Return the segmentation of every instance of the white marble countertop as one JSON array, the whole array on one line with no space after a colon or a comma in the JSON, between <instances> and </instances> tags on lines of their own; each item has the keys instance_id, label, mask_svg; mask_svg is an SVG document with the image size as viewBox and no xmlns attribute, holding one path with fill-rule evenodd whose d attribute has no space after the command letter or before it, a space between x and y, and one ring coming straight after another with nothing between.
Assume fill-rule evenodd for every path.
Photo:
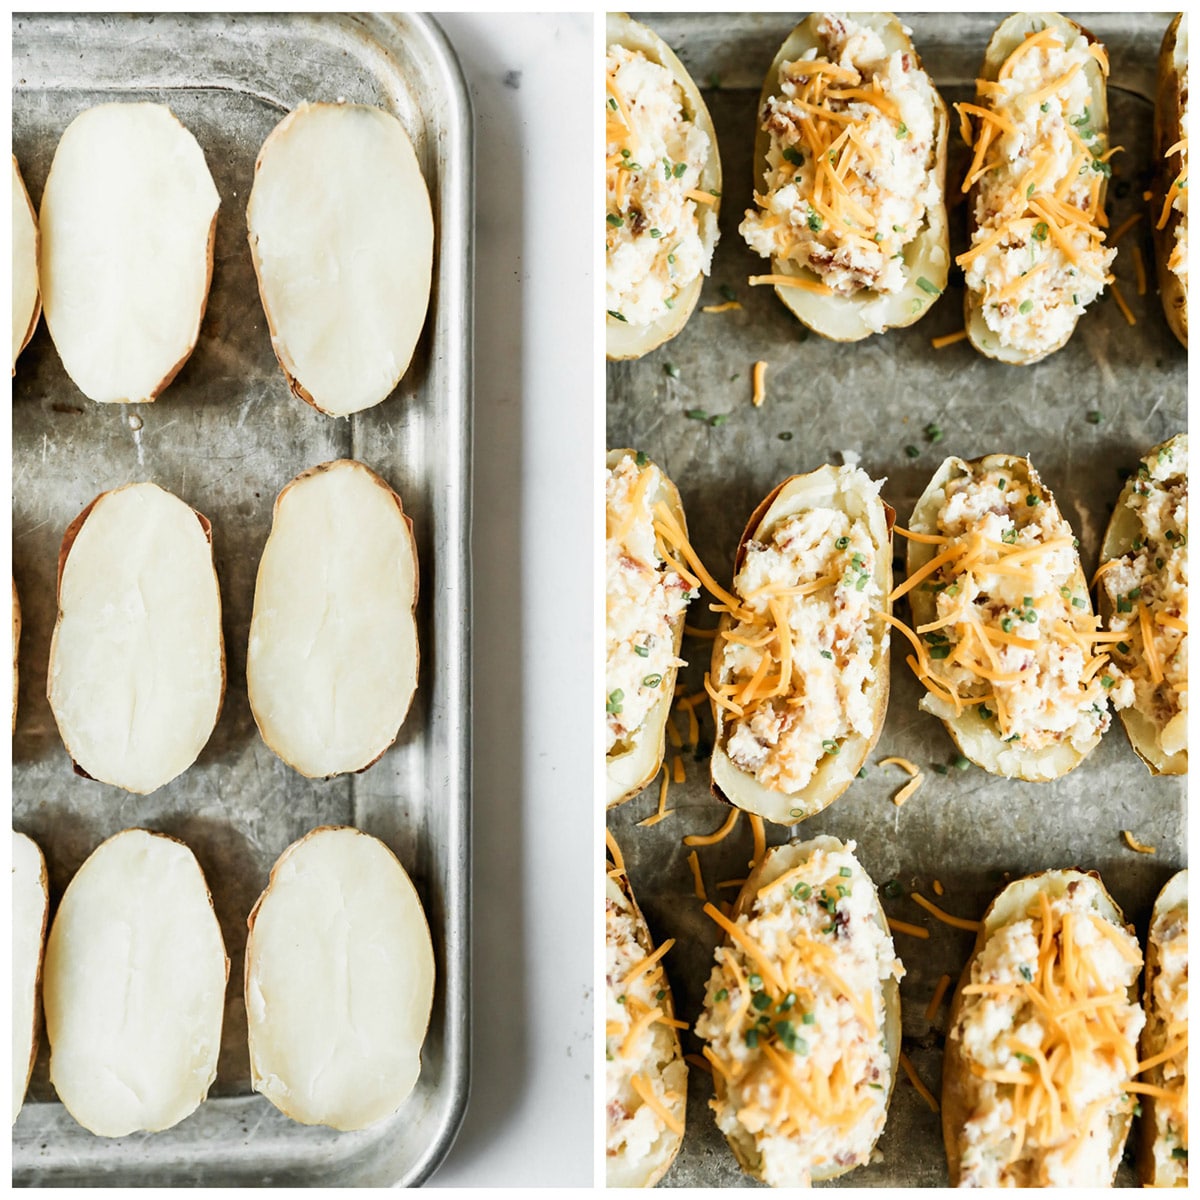
<instances>
[{"instance_id":1,"label":"white marble countertop","mask_svg":"<svg viewBox=\"0 0 1200 1200\"><path fill-rule=\"evenodd\" d=\"M431 1186L587 1186L592 1181L592 1023L594 820L592 792L591 636L583 615L593 607L592 496L602 434L594 381L592 237L586 208L590 187L592 20L591 14L445 14L438 17L460 58L475 108L477 229L475 315L474 599L473 1034L471 1101L458 1139Z\"/></svg>"}]
</instances>

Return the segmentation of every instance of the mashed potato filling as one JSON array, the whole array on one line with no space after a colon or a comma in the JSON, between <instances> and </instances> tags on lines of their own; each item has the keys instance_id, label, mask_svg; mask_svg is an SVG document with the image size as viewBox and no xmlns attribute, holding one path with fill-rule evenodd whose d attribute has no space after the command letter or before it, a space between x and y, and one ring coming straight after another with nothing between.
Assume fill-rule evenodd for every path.
<instances>
[{"instance_id":1,"label":"mashed potato filling","mask_svg":"<svg viewBox=\"0 0 1200 1200\"><path fill-rule=\"evenodd\" d=\"M1022 482L1003 470L970 464L973 473L950 481L937 516L937 566L915 585L936 592L937 619L916 628L924 643L924 678L933 695L927 706L948 717L967 704L975 704L984 720L994 720L1001 737L1031 751L1065 741L1085 751L1111 720L1104 699L1113 678L1103 672L1108 658L1094 651L1094 643L1108 639L1098 632L1086 588L1079 583L1077 550L1071 529L1034 475Z\"/></svg>"},{"instance_id":2,"label":"mashed potato filling","mask_svg":"<svg viewBox=\"0 0 1200 1200\"><path fill-rule=\"evenodd\" d=\"M606 1072L607 1154L635 1162L647 1160L666 1130L681 1135L684 1129L674 1114L687 1086L686 1064L678 1057L678 1045L670 1025L669 1009L663 1002L665 982L660 959L645 965L649 954L638 939L638 928L631 906L617 903L610 894L606 899Z\"/></svg>"},{"instance_id":3,"label":"mashed potato filling","mask_svg":"<svg viewBox=\"0 0 1200 1200\"><path fill-rule=\"evenodd\" d=\"M970 291L980 296L983 320L1002 345L1047 353L1068 336L1080 312L1103 292L1116 250L1104 247L1102 182L1111 172L1105 133L1093 125L1100 114L1091 111L1092 94L1086 69L1096 60L1107 75L1107 58L1080 33L1065 44L1061 31L1048 29L1029 35L1004 63L995 82L981 81L978 104L957 104L964 136L975 157L962 186L965 193L974 185L972 246L957 259Z\"/></svg>"},{"instance_id":4,"label":"mashed potato filling","mask_svg":"<svg viewBox=\"0 0 1200 1200\"><path fill-rule=\"evenodd\" d=\"M634 325L646 325L666 315L681 292L709 269L712 251L701 242L696 205L705 202L698 183L711 150L708 135L688 117L682 89L667 69L638 52L615 44L608 49L606 65L606 308L611 316Z\"/></svg>"},{"instance_id":5,"label":"mashed potato filling","mask_svg":"<svg viewBox=\"0 0 1200 1200\"><path fill-rule=\"evenodd\" d=\"M925 227L927 209L941 199L936 174L936 108L932 84L911 53L898 50L889 54L878 34L847 16L824 13L816 28L822 45L780 68L779 93L766 101L759 118L769 137L765 195L755 195L758 210L749 210L739 229L750 248L764 257L813 271L830 290L850 296L866 288L885 294L902 290L906 283L903 250Z\"/></svg>"},{"instance_id":6,"label":"mashed potato filling","mask_svg":"<svg viewBox=\"0 0 1200 1200\"><path fill-rule=\"evenodd\" d=\"M670 682L670 672L684 662L676 656L674 630L692 594L692 584L665 563L650 507L664 480L660 470L642 456L626 455L606 473L606 669L605 676L606 754L625 750Z\"/></svg>"},{"instance_id":7,"label":"mashed potato filling","mask_svg":"<svg viewBox=\"0 0 1200 1200\"><path fill-rule=\"evenodd\" d=\"M838 509L822 508L795 514L778 523L764 541L749 541L733 587L739 602L731 627L719 634L723 647L717 690L724 698L728 757L765 786L788 794L807 786L823 757L840 752L840 741L852 733L870 737L876 716L868 689L874 680L871 614L880 604L881 592L874 579L876 552L867 524ZM874 494L879 485L863 477L863 485Z\"/></svg>"},{"instance_id":8,"label":"mashed potato filling","mask_svg":"<svg viewBox=\"0 0 1200 1200\"><path fill-rule=\"evenodd\" d=\"M1113 660L1108 675L1114 682L1109 693L1117 709L1132 707L1150 717L1158 729L1160 746L1169 755L1187 749L1188 672L1187 663L1188 568L1187 563L1187 438L1180 438L1141 462L1126 505L1138 516L1139 532L1132 549L1103 572L1100 580L1112 607L1109 630L1120 637L1110 651Z\"/></svg>"},{"instance_id":9,"label":"mashed potato filling","mask_svg":"<svg viewBox=\"0 0 1200 1200\"><path fill-rule=\"evenodd\" d=\"M1136 1101L1126 1093L1137 1067L1137 1042L1145 1016L1126 991L1138 978L1143 957L1134 937L1099 914L1102 892L1094 879L1073 879L1062 896L1051 898L1042 890L1023 917L992 932L973 964L962 1008L950 1036L960 1038L964 1058L967 1120L962 1132L960 1186L1110 1186L1112 1143L1109 1124L1117 1113L1130 1111Z\"/></svg>"},{"instance_id":10,"label":"mashed potato filling","mask_svg":"<svg viewBox=\"0 0 1200 1200\"><path fill-rule=\"evenodd\" d=\"M720 918L733 943L718 948L696 1034L706 1042L703 1053L725 1082L725 1095L710 1102L722 1132L745 1143L760 1160L764 1181L771 1186L808 1186L815 1170L824 1175L865 1161L884 1123L893 1070L883 1038L885 1023L883 984L905 974L889 937L875 920L878 905L873 886L854 857L854 842L838 850L815 850L806 862L784 871L760 889L749 911L733 922ZM721 914L710 905L705 908L716 920Z\"/></svg>"}]
</instances>

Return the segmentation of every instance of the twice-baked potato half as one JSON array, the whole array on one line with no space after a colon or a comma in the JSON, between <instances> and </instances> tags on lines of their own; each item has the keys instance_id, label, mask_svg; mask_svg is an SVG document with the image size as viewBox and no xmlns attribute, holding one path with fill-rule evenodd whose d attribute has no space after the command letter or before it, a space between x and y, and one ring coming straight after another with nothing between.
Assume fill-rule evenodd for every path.
<instances>
[{"instance_id":1,"label":"twice-baked potato half","mask_svg":"<svg viewBox=\"0 0 1200 1200\"><path fill-rule=\"evenodd\" d=\"M45 859L36 843L26 835L12 831L12 960L11 989L13 1101L11 1118L15 1122L21 1110L36 1057L41 1013L40 997L45 935L49 909L49 890Z\"/></svg>"},{"instance_id":2,"label":"twice-baked potato half","mask_svg":"<svg viewBox=\"0 0 1200 1200\"><path fill-rule=\"evenodd\" d=\"M1104 245L1106 185L1110 175L1106 83L1109 62L1102 46L1076 23L1055 13L1016 13L1001 23L988 44L977 85L976 102L957 104L963 137L974 153L961 189L967 196L970 247L956 259L966 275L965 320L969 340L981 354L1017 366L1036 362L1065 345L1084 309L1103 292L1116 251Z\"/></svg>"},{"instance_id":3,"label":"twice-baked potato half","mask_svg":"<svg viewBox=\"0 0 1200 1200\"><path fill-rule=\"evenodd\" d=\"M1133 933L1096 873L1056 869L1016 880L999 893L983 918L972 957L961 975L950 1012L941 1097L943 1132L952 1186L1111 1186L1136 1107L1130 1083L1137 1069L1137 1040L1145 1019L1136 997L1143 956Z\"/></svg>"},{"instance_id":4,"label":"twice-baked potato half","mask_svg":"<svg viewBox=\"0 0 1200 1200\"><path fill-rule=\"evenodd\" d=\"M1146 950L1146 968L1143 1001L1147 1020L1140 1041L1142 1083L1148 1086L1141 1096L1142 1112L1137 1160L1140 1180L1147 1187L1187 1187L1188 1177L1188 1053L1188 873L1185 869L1173 876L1161 890L1153 908Z\"/></svg>"},{"instance_id":5,"label":"twice-baked potato half","mask_svg":"<svg viewBox=\"0 0 1200 1200\"><path fill-rule=\"evenodd\" d=\"M608 13L606 28L605 95L606 153L606 353L609 360L638 358L678 335L695 307L719 236L718 217L722 179L715 129L699 90L678 57L652 30L622 13Z\"/></svg>"},{"instance_id":6,"label":"twice-baked potato half","mask_svg":"<svg viewBox=\"0 0 1200 1200\"><path fill-rule=\"evenodd\" d=\"M778 823L791 825L822 810L851 785L883 727L889 689L889 595L892 583L891 528L895 513L879 498L879 485L858 468L825 465L809 474L789 477L768 495L751 516L737 547L732 591L721 596L721 614L706 685L712 700L716 732L711 764L712 791L719 799Z\"/></svg>"},{"instance_id":7,"label":"twice-baked potato half","mask_svg":"<svg viewBox=\"0 0 1200 1200\"><path fill-rule=\"evenodd\" d=\"M686 609L698 583L684 557L691 552L687 542L687 526L678 491L662 470L642 453L620 448L609 452L606 459L606 646L605 691L607 808L638 794L653 778L663 762L665 732L673 697Z\"/></svg>"},{"instance_id":8,"label":"twice-baked potato half","mask_svg":"<svg viewBox=\"0 0 1200 1200\"><path fill-rule=\"evenodd\" d=\"M704 1010L695 1027L713 1071L715 1117L742 1169L771 1186L804 1186L841 1175L867 1161L883 1129L899 1061L901 1030L899 980L903 975L873 882L854 856L855 843L823 836L770 849L751 872L728 919L710 903L704 909L726 932L707 986Z\"/></svg>"},{"instance_id":9,"label":"twice-baked potato half","mask_svg":"<svg viewBox=\"0 0 1200 1200\"><path fill-rule=\"evenodd\" d=\"M777 295L804 325L835 341L854 341L920 320L947 285L950 255L945 199L948 117L946 106L923 67L906 28L892 13L813 14L800 23L785 40L767 73L761 95L754 161L756 208L748 210L739 230L751 250L771 260L771 275L752 277L750 283L773 283Z\"/></svg>"},{"instance_id":10,"label":"twice-baked potato half","mask_svg":"<svg viewBox=\"0 0 1200 1200\"><path fill-rule=\"evenodd\" d=\"M1159 58L1154 128L1154 149L1157 172L1153 190L1157 207L1154 236L1158 283L1166 321L1181 343L1187 347L1188 208L1188 20L1186 12L1177 15L1165 34Z\"/></svg>"},{"instance_id":11,"label":"twice-baked potato half","mask_svg":"<svg viewBox=\"0 0 1200 1200\"><path fill-rule=\"evenodd\" d=\"M1098 600L1110 636L1109 693L1134 749L1154 774L1185 774L1187 770L1188 618L1187 513L1188 489L1188 438L1185 432L1150 450L1121 491L1101 549Z\"/></svg>"},{"instance_id":12,"label":"twice-baked potato half","mask_svg":"<svg viewBox=\"0 0 1200 1200\"><path fill-rule=\"evenodd\" d=\"M687 1023L675 1020L671 990L661 962L674 943L673 938L656 947L632 891L618 847L609 834L609 845L615 861L607 863L605 910L606 978L606 1183L608 1187L652 1187L663 1177L678 1153L686 1126L687 1072L677 1031Z\"/></svg>"},{"instance_id":13,"label":"twice-baked potato half","mask_svg":"<svg viewBox=\"0 0 1200 1200\"><path fill-rule=\"evenodd\" d=\"M12 372L15 376L16 359L32 337L41 312L41 301L38 274L39 236L36 216L21 175L16 157L12 155L12 304L11 313L12 335Z\"/></svg>"},{"instance_id":14,"label":"twice-baked potato half","mask_svg":"<svg viewBox=\"0 0 1200 1200\"><path fill-rule=\"evenodd\" d=\"M1108 726L1106 658L1072 530L1028 459L995 453L976 460L946 459L918 500L908 530L907 579L893 591L893 600L908 595L913 621L912 630L900 626L916 652L906 660L927 689L920 707L940 718L963 755L992 774L1034 782L1056 779L1074 768L1093 749Z\"/></svg>"}]
</instances>

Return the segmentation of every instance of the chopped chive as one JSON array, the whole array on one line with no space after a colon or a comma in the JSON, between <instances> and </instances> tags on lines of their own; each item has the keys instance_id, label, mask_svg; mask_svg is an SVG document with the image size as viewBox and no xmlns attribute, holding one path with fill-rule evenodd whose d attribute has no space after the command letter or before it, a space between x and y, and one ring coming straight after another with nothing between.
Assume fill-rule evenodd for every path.
<instances>
[{"instance_id":1,"label":"chopped chive","mask_svg":"<svg viewBox=\"0 0 1200 1200\"><path fill-rule=\"evenodd\" d=\"M649 458L644 452L640 450L636 452L635 460L636 464L639 468L643 468L647 466L649 462Z\"/></svg>"},{"instance_id":2,"label":"chopped chive","mask_svg":"<svg viewBox=\"0 0 1200 1200\"><path fill-rule=\"evenodd\" d=\"M894 899L900 897L904 891L899 881L895 879L886 881L881 890L884 896L889 899Z\"/></svg>"},{"instance_id":3,"label":"chopped chive","mask_svg":"<svg viewBox=\"0 0 1200 1200\"><path fill-rule=\"evenodd\" d=\"M960 754L953 760L953 766L960 771L964 771L970 768L970 762L966 757Z\"/></svg>"},{"instance_id":4,"label":"chopped chive","mask_svg":"<svg viewBox=\"0 0 1200 1200\"><path fill-rule=\"evenodd\" d=\"M822 742L823 748L827 754L836 755L839 751L839 745L835 740L827 739Z\"/></svg>"},{"instance_id":5,"label":"chopped chive","mask_svg":"<svg viewBox=\"0 0 1200 1200\"><path fill-rule=\"evenodd\" d=\"M842 866L844 867L839 868L839 877L848 878L852 877L852 870L848 867Z\"/></svg>"},{"instance_id":6,"label":"chopped chive","mask_svg":"<svg viewBox=\"0 0 1200 1200\"><path fill-rule=\"evenodd\" d=\"M1086 601L1080 597L1072 597L1072 606L1081 609L1086 606Z\"/></svg>"},{"instance_id":7,"label":"chopped chive","mask_svg":"<svg viewBox=\"0 0 1200 1200\"><path fill-rule=\"evenodd\" d=\"M823 227L823 221L819 214L812 210L808 215L807 222L810 231L817 232Z\"/></svg>"},{"instance_id":8,"label":"chopped chive","mask_svg":"<svg viewBox=\"0 0 1200 1200\"><path fill-rule=\"evenodd\" d=\"M633 648L635 653L640 657L645 658L649 656L649 648L645 646L635 645Z\"/></svg>"},{"instance_id":9,"label":"chopped chive","mask_svg":"<svg viewBox=\"0 0 1200 1200\"><path fill-rule=\"evenodd\" d=\"M946 765L942 763L936 763L932 766L935 772L940 775L945 775L948 773L948 769Z\"/></svg>"},{"instance_id":10,"label":"chopped chive","mask_svg":"<svg viewBox=\"0 0 1200 1200\"><path fill-rule=\"evenodd\" d=\"M865 766L858 771L857 778L864 779L868 777L868 771Z\"/></svg>"},{"instance_id":11,"label":"chopped chive","mask_svg":"<svg viewBox=\"0 0 1200 1200\"><path fill-rule=\"evenodd\" d=\"M939 426L935 423L930 423L926 425L924 432L928 439L933 443L940 442L944 436L943 432Z\"/></svg>"},{"instance_id":12,"label":"chopped chive","mask_svg":"<svg viewBox=\"0 0 1200 1200\"><path fill-rule=\"evenodd\" d=\"M613 310L607 310L607 315L619 321L627 323L627 318L620 312Z\"/></svg>"},{"instance_id":13,"label":"chopped chive","mask_svg":"<svg viewBox=\"0 0 1200 1200\"><path fill-rule=\"evenodd\" d=\"M792 890L793 897L806 900L811 897L811 886L804 882L799 882Z\"/></svg>"},{"instance_id":14,"label":"chopped chive","mask_svg":"<svg viewBox=\"0 0 1200 1200\"><path fill-rule=\"evenodd\" d=\"M847 536L841 536L835 540L835 547L840 550L848 549L849 539Z\"/></svg>"},{"instance_id":15,"label":"chopped chive","mask_svg":"<svg viewBox=\"0 0 1200 1200\"><path fill-rule=\"evenodd\" d=\"M1022 301L1018 310L1021 314L1027 314L1033 310L1033 302L1031 299L1027 299Z\"/></svg>"},{"instance_id":16,"label":"chopped chive","mask_svg":"<svg viewBox=\"0 0 1200 1200\"><path fill-rule=\"evenodd\" d=\"M904 447L906 455L910 458L915 458L920 456L920 449L915 445L909 444Z\"/></svg>"},{"instance_id":17,"label":"chopped chive","mask_svg":"<svg viewBox=\"0 0 1200 1200\"><path fill-rule=\"evenodd\" d=\"M662 237L661 231L656 228L651 228L649 232L649 236L653 239L658 239Z\"/></svg>"},{"instance_id":18,"label":"chopped chive","mask_svg":"<svg viewBox=\"0 0 1200 1200\"><path fill-rule=\"evenodd\" d=\"M828 660L833 660L833 655L831 651L825 650L820 650L820 656Z\"/></svg>"},{"instance_id":19,"label":"chopped chive","mask_svg":"<svg viewBox=\"0 0 1200 1200\"><path fill-rule=\"evenodd\" d=\"M951 648L949 645L938 645L930 647L928 652L930 659L937 660L942 660L948 658Z\"/></svg>"},{"instance_id":20,"label":"chopped chive","mask_svg":"<svg viewBox=\"0 0 1200 1200\"><path fill-rule=\"evenodd\" d=\"M804 1013L801 1018L802 1025L813 1025L816 1021L815 1013L810 1011Z\"/></svg>"},{"instance_id":21,"label":"chopped chive","mask_svg":"<svg viewBox=\"0 0 1200 1200\"><path fill-rule=\"evenodd\" d=\"M758 1030L751 1029L745 1035L745 1043L747 1047L753 1049L758 1047Z\"/></svg>"},{"instance_id":22,"label":"chopped chive","mask_svg":"<svg viewBox=\"0 0 1200 1200\"><path fill-rule=\"evenodd\" d=\"M778 434L778 439L785 442L793 440L793 433L789 431L784 431Z\"/></svg>"},{"instance_id":23,"label":"chopped chive","mask_svg":"<svg viewBox=\"0 0 1200 1200\"><path fill-rule=\"evenodd\" d=\"M624 225L624 220L620 215L614 214L608 214L606 218L608 224L613 227L620 227Z\"/></svg>"},{"instance_id":24,"label":"chopped chive","mask_svg":"<svg viewBox=\"0 0 1200 1200\"><path fill-rule=\"evenodd\" d=\"M1087 422L1094 425L1100 424L1103 418L1102 413L1098 410L1089 410L1086 415Z\"/></svg>"},{"instance_id":25,"label":"chopped chive","mask_svg":"<svg viewBox=\"0 0 1200 1200\"><path fill-rule=\"evenodd\" d=\"M672 379L679 379L681 376L680 368L675 364L671 362L664 363L664 373Z\"/></svg>"},{"instance_id":26,"label":"chopped chive","mask_svg":"<svg viewBox=\"0 0 1200 1200\"><path fill-rule=\"evenodd\" d=\"M662 682L662 675L658 673L652 673L643 678L642 685L649 688L657 688Z\"/></svg>"},{"instance_id":27,"label":"chopped chive","mask_svg":"<svg viewBox=\"0 0 1200 1200\"><path fill-rule=\"evenodd\" d=\"M675 164L672 174L673 174L674 178L681 178L685 173L687 168L686 163L681 162Z\"/></svg>"},{"instance_id":28,"label":"chopped chive","mask_svg":"<svg viewBox=\"0 0 1200 1200\"><path fill-rule=\"evenodd\" d=\"M706 421L710 418L706 411L699 409L690 409L685 411L685 415L688 419Z\"/></svg>"},{"instance_id":29,"label":"chopped chive","mask_svg":"<svg viewBox=\"0 0 1200 1200\"><path fill-rule=\"evenodd\" d=\"M724 284L719 287L719 292L723 299L729 302L734 302L737 298L737 294L733 288L727 284Z\"/></svg>"},{"instance_id":30,"label":"chopped chive","mask_svg":"<svg viewBox=\"0 0 1200 1200\"><path fill-rule=\"evenodd\" d=\"M904 122L900 122L897 131L897 137L901 139L907 138L908 130L907 126Z\"/></svg>"},{"instance_id":31,"label":"chopped chive","mask_svg":"<svg viewBox=\"0 0 1200 1200\"><path fill-rule=\"evenodd\" d=\"M714 1002L720 1003L726 1001L728 998L728 990L725 988L721 988L714 994Z\"/></svg>"},{"instance_id":32,"label":"chopped chive","mask_svg":"<svg viewBox=\"0 0 1200 1200\"><path fill-rule=\"evenodd\" d=\"M938 296L942 293L940 289L923 276L919 276L916 281L916 285L923 291L932 296Z\"/></svg>"},{"instance_id":33,"label":"chopped chive","mask_svg":"<svg viewBox=\"0 0 1200 1200\"><path fill-rule=\"evenodd\" d=\"M713 415L708 422L711 427L718 427L724 424L728 419L729 414L725 413Z\"/></svg>"},{"instance_id":34,"label":"chopped chive","mask_svg":"<svg viewBox=\"0 0 1200 1200\"><path fill-rule=\"evenodd\" d=\"M608 697L606 705L606 712L614 715L622 713L622 704L624 696L622 689L615 689Z\"/></svg>"},{"instance_id":35,"label":"chopped chive","mask_svg":"<svg viewBox=\"0 0 1200 1200\"><path fill-rule=\"evenodd\" d=\"M793 147L786 147L782 152L783 159L792 165L799 166L803 165L804 159L802 154Z\"/></svg>"},{"instance_id":36,"label":"chopped chive","mask_svg":"<svg viewBox=\"0 0 1200 1200\"><path fill-rule=\"evenodd\" d=\"M1026 499L1026 503L1028 507L1037 507L1041 502L1040 497L1032 493L1028 493Z\"/></svg>"},{"instance_id":37,"label":"chopped chive","mask_svg":"<svg viewBox=\"0 0 1200 1200\"><path fill-rule=\"evenodd\" d=\"M1122 641L1122 642L1117 643L1116 648L1121 654L1129 654L1131 647L1127 642Z\"/></svg>"}]
</instances>

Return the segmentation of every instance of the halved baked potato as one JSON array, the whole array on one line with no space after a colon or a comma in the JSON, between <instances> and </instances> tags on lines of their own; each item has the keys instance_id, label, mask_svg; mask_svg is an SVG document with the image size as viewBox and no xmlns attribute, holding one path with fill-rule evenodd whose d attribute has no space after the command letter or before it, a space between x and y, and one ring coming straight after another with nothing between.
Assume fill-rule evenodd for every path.
<instances>
[{"instance_id":1,"label":"halved baked potato","mask_svg":"<svg viewBox=\"0 0 1200 1200\"><path fill-rule=\"evenodd\" d=\"M1136 997L1142 957L1136 938L1096 873L1053 869L1016 880L1001 891L983 917L971 959L960 977L950 1012L941 1097L943 1132L952 1186L1111 1186L1133 1116L1134 1100L1128 1093L1137 1065L1137 1041L1144 1019Z\"/></svg>"},{"instance_id":2,"label":"halved baked potato","mask_svg":"<svg viewBox=\"0 0 1200 1200\"><path fill-rule=\"evenodd\" d=\"M1187 733L1187 547L1188 437L1185 432L1150 450L1120 493L1101 548L1098 599L1108 633L1123 635L1109 647L1115 684L1109 691L1134 749L1154 774L1186 775L1188 764Z\"/></svg>"},{"instance_id":3,"label":"halved baked potato","mask_svg":"<svg viewBox=\"0 0 1200 1200\"><path fill-rule=\"evenodd\" d=\"M1147 1019L1139 1045L1142 1067L1143 1082L1153 1088L1140 1098L1143 1107L1137 1158L1140 1181L1147 1187L1186 1187L1188 1181L1187 1056L1188 1010L1188 870L1177 872L1162 889L1153 907L1146 950L1146 969L1143 1001Z\"/></svg>"},{"instance_id":4,"label":"halved baked potato","mask_svg":"<svg viewBox=\"0 0 1200 1200\"><path fill-rule=\"evenodd\" d=\"M41 312L41 300L38 276L39 239L37 218L21 175L16 157L12 155L12 303L11 314L12 336L12 371L14 375L17 358L32 337Z\"/></svg>"},{"instance_id":5,"label":"halved baked potato","mask_svg":"<svg viewBox=\"0 0 1200 1200\"><path fill-rule=\"evenodd\" d=\"M11 1118L15 1122L22 1106L36 1057L41 1013L40 997L45 935L49 909L49 888L45 859L36 843L26 835L12 831L12 956L11 989L13 1101Z\"/></svg>"},{"instance_id":6,"label":"halved baked potato","mask_svg":"<svg viewBox=\"0 0 1200 1200\"><path fill-rule=\"evenodd\" d=\"M748 210L740 230L750 248L771 259L771 277L750 280L773 283L777 295L802 323L832 341L854 341L920 320L946 286L950 262L945 187L949 121L946 106L923 67L905 26L891 13L813 14L792 29L766 74L760 100L754 162L757 209ZM806 58L823 64L820 71L803 72Z\"/></svg>"},{"instance_id":7,"label":"halved baked potato","mask_svg":"<svg viewBox=\"0 0 1200 1200\"><path fill-rule=\"evenodd\" d=\"M1154 152L1157 169L1153 190L1154 240L1158 282L1165 316L1169 326L1186 349L1188 342L1187 316L1188 198L1187 178L1188 138L1186 125L1188 106L1188 21L1186 13L1180 13L1173 20L1164 37L1159 57L1154 127Z\"/></svg>"},{"instance_id":8,"label":"halved baked potato","mask_svg":"<svg viewBox=\"0 0 1200 1200\"><path fill-rule=\"evenodd\" d=\"M128 484L97 496L66 529L59 553L56 621L50 647L47 694L60 735L78 774L140 794L152 793L191 766L210 738L222 708L226 679L219 585L215 570L211 522L179 498L150 482Z\"/></svg>"},{"instance_id":9,"label":"halved baked potato","mask_svg":"<svg viewBox=\"0 0 1200 1200\"><path fill-rule=\"evenodd\" d=\"M687 528L678 490L661 469L640 452L617 448L606 456L606 666L605 679L607 808L638 794L655 776L663 762L665 731L671 708L688 601L698 583L680 551L686 545Z\"/></svg>"},{"instance_id":10,"label":"halved baked potato","mask_svg":"<svg viewBox=\"0 0 1200 1200\"><path fill-rule=\"evenodd\" d=\"M947 457L917 502L908 528L907 577L892 597L909 596L914 629L904 631L918 653L908 663L928 689L920 707L941 719L962 754L991 773L1032 782L1056 779L1076 767L1094 747L1109 724L1103 669L1108 660L1096 647L1106 639L1098 632L1073 532L1028 459L995 453L972 461Z\"/></svg>"},{"instance_id":11,"label":"halved baked potato","mask_svg":"<svg viewBox=\"0 0 1200 1200\"><path fill-rule=\"evenodd\" d=\"M725 595L706 686L712 699L716 732L711 764L712 790L719 799L787 826L821 811L851 785L883 727L888 698L890 630L881 614L890 614L893 511L879 497L879 485L858 468L824 466L808 474L789 477L768 495L751 516L737 547L732 592Z\"/></svg>"},{"instance_id":12,"label":"halved baked potato","mask_svg":"<svg viewBox=\"0 0 1200 1200\"><path fill-rule=\"evenodd\" d=\"M663 1177L678 1153L685 1129L688 1074L677 1031L684 1023L675 1021L672 994L661 961L673 944L673 939L656 948L617 852L617 862L607 862L605 911L606 951L606 1178L607 1187L652 1187Z\"/></svg>"},{"instance_id":13,"label":"halved baked potato","mask_svg":"<svg viewBox=\"0 0 1200 1200\"><path fill-rule=\"evenodd\" d=\"M901 1024L899 981L903 974L873 882L854 856L855 843L822 836L772 848L752 870L728 919L709 903L704 910L726 933L706 989L705 1008L695 1028L713 1069L715 1117L743 1171L773 1186L808 1186L811 1182L835 1178L866 1162L883 1129L899 1063Z\"/></svg>"},{"instance_id":14,"label":"halved baked potato","mask_svg":"<svg viewBox=\"0 0 1200 1200\"><path fill-rule=\"evenodd\" d=\"M606 28L606 353L609 360L638 358L679 334L694 309L719 236L718 221L722 176L715 129L698 88L677 56L652 30L622 13L608 13Z\"/></svg>"},{"instance_id":15,"label":"halved baked potato","mask_svg":"<svg viewBox=\"0 0 1200 1200\"><path fill-rule=\"evenodd\" d=\"M1104 247L1104 201L1110 173L1106 84L1109 63L1103 48L1087 30L1057 13L1016 13L1003 21L990 39L979 75L975 104L957 104L963 135L975 155L961 188L969 194L967 204L971 246L956 259L966 275L965 318L969 340L981 354L1018 366L1036 362L1065 345L1085 307L1103 292L1116 251Z\"/></svg>"}]
</instances>

